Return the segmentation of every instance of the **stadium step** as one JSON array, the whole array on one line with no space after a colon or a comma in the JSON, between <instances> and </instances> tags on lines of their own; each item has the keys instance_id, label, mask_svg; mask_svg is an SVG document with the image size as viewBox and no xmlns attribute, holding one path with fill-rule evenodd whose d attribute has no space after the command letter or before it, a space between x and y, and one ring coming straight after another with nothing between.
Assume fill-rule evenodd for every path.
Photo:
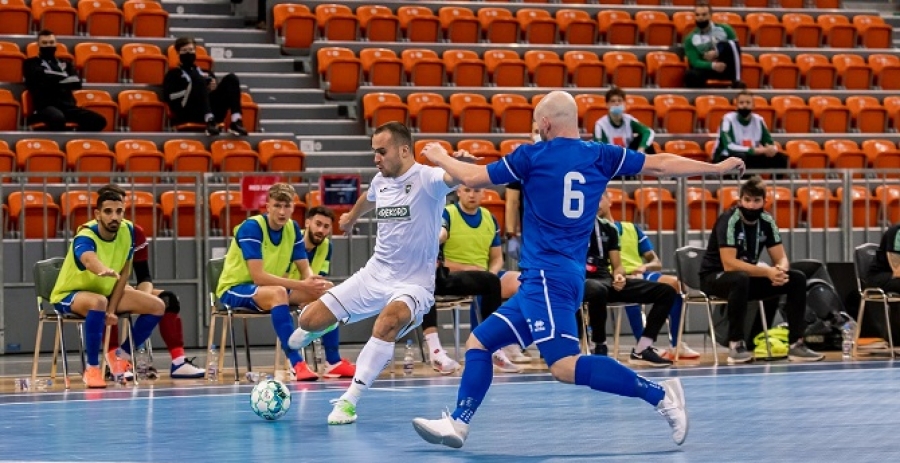
<instances>
[{"instance_id":1,"label":"stadium step","mask_svg":"<svg viewBox=\"0 0 900 463\"><path fill-rule=\"evenodd\" d=\"M272 44L252 44L230 43L203 43L212 57L217 60L221 59L242 58L284 58L278 45Z\"/></svg>"},{"instance_id":2,"label":"stadium step","mask_svg":"<svg viewBox=\"0 0 900 463\"><path fill-rule=\"evenodd\" d=\"M312 86L317 86L317 81L315 77L307 74L293 73L282 74L267 72L241 72L239 75L241 82L252 89L259 88L277 88L295 90L301 90L308 89ZM317 87L315 90L321 91Z\"/></svg>"},{"instance_id":3,"label":"stadium step","mask_svg":"<svg viewBox=\"0 0 900 463\"><path fill-rule=\"evenodd\" d=\"M349 166L354 166L374 168L374 164L372 150L367 151L322 151L306 152L306 163L307 169L317 168L318 169L324 169L345 168Z\"/></svg>"},{"instance_id":4,"label":"stadium step","mask_svg":"<svg viewBox=\"0 0 900 463\"><path fill-rule=\"evenodd\" d=\"M367 135L347 135L346 133L342 135L319 135L315 134L305 135L300 135L296 136L298 145L305 152L314 150L304 147L310 144L312 144L317 152L338 151L342 152L355 151L359 152L364 151L371 152L371 137ZM363 129L359 127L356 132L346 132L363 134Z\"/></svg>"},{"instance_id":5,"label":"stadium step","mask_svg":"<svg viewBox=\"0 0 900 463\"><path fill-rule=\"evenodd\" d=\"M264 119L289 119L293 118L312 119L348 119L347 107L336 104L275 104L262 102L258 102L261 111L260 117Z\"/></svg>"},{"instance_id":6,"label":"stadium step","mask_svg":"<svg viewBox=\"0 0 900 463\"><path fill-rule=\"evenodd\" d=\"M245 27L245 20L241 17L234 16L229 13L224 15L196 14L176 14L169 15L169 28L190 28L193 26L201 25L206 28L240 29Z\"/></svg>"},{"instance_id":7,"label":"stadium step","mask_svg":"<svg viewBox=\"0 0 900 463\"><path fill-rule=\"evenodd\" d=\"M268 88L254 87L252 90L252 96L257 103L300 104L320 104L325 102L325 94L324 90L315 88Z\"/></svg>"},{"instance_id":8,"label":"stadium step","mask_svg":"<svg viewBox=\"0 0 900 463\"><path fill-rule=\"evenodd\" d=\"M284 73L293 73L297 71L298 62L291 58L226 58L222 59L217 59L215 63L215 70L217 74L222 74L230 72L238 73L251 72Z\"/></svg>"},{"instance_id":9,"label":"stadium step","mask_svg":"<svg viewBox=\"0 0 900 463\"><path fill-rule=\"evenodd\" d=\"M223 43L241 43L270 44L271 42L265 31L246 28L234 29L224 28L170 27L169 31L171 36L175 37L184 36L193 36L202 38L204 42Z\"/></svg>"},{"instance_id":10,"label":"stadium step","mask_svg":"<svg viewBox=\"0 0 900 463\"><path fill-rule=\"evenodd\" d=\"M231 14L232 8L229 1L213 0L164 0L160 3L167 12L175 14L197 14L220 15L227 15Z\"/></svg>"},{"instance_id":11,"label":"stadium step","mask_svg":"<svg viewBox=\"0 0 900 463\"><path fill-rule=\"evenodd\" d=\"M260 124L266 131L286 132L293 132L298 135L322 135L347 136L347 134L360 133L360 122L356 120L345 120L293 119L261 119Z\"/></svg>"}]
</instances>

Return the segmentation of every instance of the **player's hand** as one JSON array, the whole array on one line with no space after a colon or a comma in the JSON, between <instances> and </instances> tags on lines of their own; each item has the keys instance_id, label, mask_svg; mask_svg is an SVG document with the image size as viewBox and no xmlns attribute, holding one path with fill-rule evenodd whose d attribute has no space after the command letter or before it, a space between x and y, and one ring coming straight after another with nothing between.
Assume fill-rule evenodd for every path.
<instances>
[{"instance_id":1,"label":"player's hand","mask_svg":"<svg viewBox=\"0 0 900 463\"><path fill-rule=\"evenodd\" d=\"M215 78L211 78L210 76L208 84L208 90L210 91L214 91L217 87L217 82Z\"/></svg>"},{"instance_id":2,"label":"player's hand","mask_svg":"<svg viewBox=\"0 0 900 463\"><path fill-rule=\"evenodd\" d=\"M718 57L718 51L715 49L711 49L713 50L709 50L703 54L703 58L708 61L712 61Z\"/></svg>"},{"instance_id":3,"label":"player's hand","mask_svg":"<svg viewBox=\"0 0 900 463\"><path fill-rule=\"evenodd\" d=\"M714 71L721 73L725 71L727 67L727 66L724 62L716 61L714 62L713 62L711 66Z\"/></svg>"},{"instance_id":4,"label":"player's hand","mask_svg":"<svg viewBox=\"0 0 900 463\"><path fill-rule=\"evenodd\" d=\"M613 279L612 286L614 290L619 291L623 289L625 285L627 280L625 276L621 274L616 274Z\"/></svg>"},{"instance_id":5,"label":"player's hand","mask_svg":"<svg viewBox=\"0 0 900 463\"><path fill-rule=\"evenodd\" d=\"M506 247L506 254L508 258L512 259L519 260L520 256L520 240L517 236L512 236L507 240Z\"/></svg>"},{"instance_id":6,"label":"player's hand","mask_svg":"<svg viewBox=\"0 0 900 463\"><path fill-rule=\"evenodd\" d=\"M350 213L342 213L339 219L339 228L344 231L349 236L355 221Z\"/></svg>"},{"instance_id":7,"label":"player's hand","mask_svg":"<svg viewBox=\"0 0 900 463\"><path fill-rule=\"evenodd\" d=\"M97 276L104 277L110 277L118 279L119 278L119 274L115 270L108 268L104 268L101 272L97 273Z\"/></svg>"},{"instance_id":8,"label":"player's hand","mask_svg":"<svg viewBox=\"0 0 900 463\"><path fill-rule=\"evenodd\" d=\"M326 279L319 276L313 276L299 282L299 289L312 298L317 299L323 295L327 290L333 287L333 283Z\"/></svg>"},{"instance_id":9,"label":"player's hand","mask_svg":"<svg viewBox=\"0 0 900 463\"><path fill-rule=\"evenodd\" d=\"M782 286L788 282L788 274L782 269L778 267L769 267L767 271L767 276L771 281L773 286Z\"/></svg>"},{"instance_id":10,"label":"player's hand","mask_svg":"<svg viewBox=\"0 0 900 463\"><path fill-rule=\"evenodd\" d=\"M118 316L114 314L108 313L107 312L105 319L105 325L108 326L116 326L118 322Z\"/></svg>"},{"instance_id":11,"label":"player's hand","mask_svg":"<svg viewBox=\"0 0 900 463\"><path fill-rule=\"evenodd\" d=\"M724 175L733 172L737 172L738 176L742 176L745 170L745 165L743 160L737 157L729 157L715 165L719 168L719 173Z\"/></svg>"},{"instance_id":12,"label":"player's hand","mask_svg":"<svg viewBox=\"0 0 900 463\"><path fill-rule=\"evenodd\" d=\"M422 150L421 155L427 159L433 164L437 164L437 162L440 158L448 156L449 154L443 146L439 143L432 142L427 144Z\"/></svg>"},{"instance_id":13,"label":"player's hand","mask_svg":"<svg viewBox=\"0 0 900 463\"><path fill-rule=\"evenodd\" d=\"M457 159L465 162L474 163L478 161L483 158L474 156L466 150L459 150L451 154Z\"/></svg>"},{"instance_id":14,"label":"player's hand","mask_svg":"<svg viewBox=\"0 0 900 463\"><path fill-rule=\"evenodd\" d=\"M768 157L772 157L778 153L778 148L774 145L765 145L765 150L764 154Z\"/></svg>"}]
</instances>

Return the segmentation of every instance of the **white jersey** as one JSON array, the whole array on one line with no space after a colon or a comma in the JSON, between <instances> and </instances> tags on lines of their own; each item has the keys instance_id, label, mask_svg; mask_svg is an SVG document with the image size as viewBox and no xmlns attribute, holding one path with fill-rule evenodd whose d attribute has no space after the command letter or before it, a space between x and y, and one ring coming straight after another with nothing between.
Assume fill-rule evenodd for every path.
<instances>
[{"instance_id":1,"label":"white jersey","mask_svg":"<svg viewBox=\"0 0 900 463\"><path fill-rule=\"evenodd\" d=\"M380 173L373 178L366 198L375 204L375 219L377 223L377 235L374 253L365 267L383 280L422 286L430 291L434 290L435 265L439 249L439 236L442 220L442 213L446 204L446 195L455 190L443 181L445 170L416 163L402 177L392 178L385 177Z\"/></svg>"}]
</instances>

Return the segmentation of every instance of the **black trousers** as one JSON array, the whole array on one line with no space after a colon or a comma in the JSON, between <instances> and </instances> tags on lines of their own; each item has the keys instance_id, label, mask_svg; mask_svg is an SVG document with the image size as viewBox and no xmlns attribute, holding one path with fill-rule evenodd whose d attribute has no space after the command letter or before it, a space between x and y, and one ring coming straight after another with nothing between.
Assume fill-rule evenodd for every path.
<instances>
[{"instance_id":1,"label":"black trousers","mask_svg":"<svg viewBox=\"0 0 900 463\"><path fill-rule=\"evenodd\" d=\"M212 113L214 121L218 123L224 122L225 117L229 110L234 114L241 114L241 97L240 80L231 72L217 82L215 90L209 91L204 101L188 101L187 105L175 115L175 124L188 123L205 123L206 114Z\"/></svg>"},{"instance_id":2,"label":"black trousers","mask_svg":"<svg viewBox=\"0 0 900 463\"><path fill-rule=\"evenodd\" d=\"M731 81L733 84L740 81L741 57L741 50L739 44L735 41L718 42L716 47L718 54L716 61L720 61L726 63L726 69L720 73L710 69L689 68L686 73L684 78L685 86L689 88L706 88L708 80L722 80Z\"/></svg>"},{"instance_id":3,"label":"black trousers","mask_svg":"<svg viewBox=\"0 0 900 463\"><path fill-rule=\"evenodd\" d=\"M655 340L666 321L670 310L677 296L676 292L670 285L634 278L628 278L622 290L618 291L612 288L612 280L608 279L587 278L585 282L584 299L588 304L593 341L598 344L606 342L607 304L617 302L652 304L642 336Z\"/></svg>"},{"instance_id":4,"label":"black trousers","mask_svg":"<svg viewBox=\"0 0 900 463\"><path fill-rule=\"evenodd\" d=\"M481 296L480 313L482 321L498 309L501 304L501 286L500 279L496 274L486 271L455 271L449 273L448 278L436 280L435 295L442 296L446 295L465 296ZM437 312L433 306L430 311L424 315L422 325L423 329L437 326Z\"/></svg>"},{"instance_id":5,"label":"black trousers","mask_svg":"<svg viewBox=\"0 0 900 463\"><path fill-rule=\"evenodd\" d=\"M637 150L640 146L640 138L634 137L629 144L628 149ZM656 154L655 148L652 143L645 147L645 154Z\"/></svg>"},{"instance_id":6,"label":"black trousers","mask_svg":"<svg viewBox=\"0 0 900 463\"><path fill-rule=\"evenodd\" d=\"M77 131L88 132L95 132L102 131L108 123L102 115L93 111L75 106L47 106L35 112L30 122L42 122L46 125L46 129L50 131L62 131L66 129L66 123L70 122L77 123Z\"/></svg>"},{"instance_id":7,"label":"black trousers","mask_svg":"<svg viewBox=\"0 0 900 463\"><path fill-rule=\"evenodd\" d=\"M792 344L801 338L806 328L805 314L806 308L806 277L802 271L792 269L788 271L789 281L783 286L773 286L770 279L763 277L751 277L746 272L734 271L705 275L701 280L701 290L710 295L725 299L729 302L727 306L729 329L728 338L729 342L744 340L744 323L748 302L752 300L760 300L782 295L787 295L785 310L789 328L789 340Z\"/></svg>"},{"instance_id":8,"label":"black trousers","mask_svg":"<svg viewBox=\"0 0 900 463\"><path fill-rule=\"evenodd\" d=\"M872 276L868 276L867 283L873 286L878 287L888 292L900 293L900 279L893 277L892 273L886 272Z\"/></svg>"}]
</instances>

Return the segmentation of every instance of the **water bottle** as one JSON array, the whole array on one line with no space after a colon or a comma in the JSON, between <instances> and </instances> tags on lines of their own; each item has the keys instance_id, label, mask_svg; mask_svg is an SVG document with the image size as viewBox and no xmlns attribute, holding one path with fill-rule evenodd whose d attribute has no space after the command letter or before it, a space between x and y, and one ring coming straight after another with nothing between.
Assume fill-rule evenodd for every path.
<instances>
[{"instance_id":1,"label":"water bottle","mask_svg":"<svg viewBox=\"0 0 900 463\"><path fill-rule=\"evenodd\" d=\"M849 318L842 326L841 330L842 336L842 359L846 361L851 359L853 344L853 338L856 328L856 322Z\"/></svg>"},{"instance_id":2,"label":"water bottle","mask_svg":"<svg viewBox=\"0 0 900 463\"><path fill-rule=\"evenodd\" d=\"M413 343L411 339L409 339L406 344L406 348L403 363L403 372L406 377L412 376L414 368Z\"/></svg>"},{"instance_id":3,"label":"water bottle","mask_svg":"<svg viewBox=\"0 0 900 463\"><path fill-rule=\"evenodd\" d=\"M317 373L322 373L325 368L323 364L323 347L321 342L321 338L317 338L313 343L315 363L315 366L317 370Z\"/></svg>"},{"instance_id":4,"label":"water bottle","mask_svg":"<svg viewBox=\"0 0 900 463\"><path fill-rule=\"evenodd\" d=\"M136 373L138 380L146 380L148 376L149 369L150 363L149 353L147 349L142 344L138 350L135 357L136 369Z\"/></svg>"},{"instance_id":5,"label":"water bottle","mask_svg":"<svg viewBox=\"0 0 900 463\"><path fill-rule=\"evenodd\" d=\"M218 365L219 355L215 345L212 345L208 353L207 360L207 377L208 381L213 382L218 380Z\"/></svg>"}]
</instances>

